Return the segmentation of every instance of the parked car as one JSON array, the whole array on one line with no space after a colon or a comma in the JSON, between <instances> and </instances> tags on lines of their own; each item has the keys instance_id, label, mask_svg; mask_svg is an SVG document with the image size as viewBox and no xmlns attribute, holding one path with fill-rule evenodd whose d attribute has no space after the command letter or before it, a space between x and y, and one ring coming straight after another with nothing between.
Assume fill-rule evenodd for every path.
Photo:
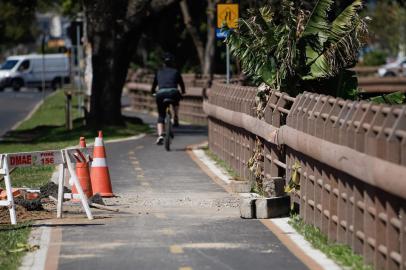
<instances>
[{"instance_id":1,"label":"parked car","mask_svg":"<svg viewBox=\"0 0 406 270\"><path fill-rule=\"evenodd\" d=\"M4 90L5 87L11 87L15 91L19 91L23 86L28 87L33 87L42 90L42 79L44 78L46 87L56 89L64 83L69 82L69 72L70 74L69 60L68 56L64 54L46 54L44 55L34 54L29 55L9 56L0 68L0 91Z\"/></svg>"},{"instance_id":2,"label":"parked car","mask_svg":"<svg viewBox=\"0 0 406 270\"><path fill-rule=\"evenodd\" d=\"M406 76L406 57L400 57L395 61L384 65L379 68L378 71L379 76L383 77L387 77L402 76Z\"/></svg>"}]
</instances>

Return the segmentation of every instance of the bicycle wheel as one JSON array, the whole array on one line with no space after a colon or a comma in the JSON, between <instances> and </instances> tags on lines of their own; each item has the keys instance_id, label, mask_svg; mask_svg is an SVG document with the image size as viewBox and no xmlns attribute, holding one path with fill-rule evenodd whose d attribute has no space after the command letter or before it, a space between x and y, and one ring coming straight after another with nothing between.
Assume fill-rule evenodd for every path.
<instances>
[{"instance_id":1,"label":"bicycle wheel","mask_svg":"<svg viewBox=\"0 0 406 270\"><path fill-rule=\"evenodd\" d=\"M165 149L168 151L170 151L171 135L172 130L171 125L172 125L171 120L171 116L168 112L165 121Z\"/></svg>"}]
</instances>

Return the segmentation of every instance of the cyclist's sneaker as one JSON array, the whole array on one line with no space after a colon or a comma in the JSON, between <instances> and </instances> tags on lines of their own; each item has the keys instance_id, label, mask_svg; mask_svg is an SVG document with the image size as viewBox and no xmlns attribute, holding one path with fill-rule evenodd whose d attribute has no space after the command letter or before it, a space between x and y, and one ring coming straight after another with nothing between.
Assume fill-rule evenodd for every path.
<instances>
[{"instance_id":1,"label":"cyclist's sneaker","mask_svg":"<svg viewBox=\"0 0 406 270\"><path fill-rule=\"evenodd\" d=\"M164 136L161 135L160 137L159 135L156 141L157 146L158 145L162 145L164 141Z\"/></svg>"},{"instance_id":2,"label":"cyclist's sneaker","mask_svg":"<svg viewBox=\"0 0 406 270\"><path fill-rule=\"evenodd\" d=\"M179 127L179 122L178 118L174 118L174 121L173 126L175 127Z\"/></svg>"}]
</instances>

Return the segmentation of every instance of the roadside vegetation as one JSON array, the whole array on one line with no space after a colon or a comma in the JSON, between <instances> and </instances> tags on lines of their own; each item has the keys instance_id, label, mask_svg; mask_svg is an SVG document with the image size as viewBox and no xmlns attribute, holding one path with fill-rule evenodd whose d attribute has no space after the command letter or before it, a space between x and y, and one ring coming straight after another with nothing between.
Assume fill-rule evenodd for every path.
<instances>
[{"instance_id":1,"label":"roadside vegetation","mask_svg":"<svg viewBox=\"0 0 406 270\"><path fill-rule=\"evenodd\" d=\"M0 143L0 153L5 153L33 151L61 149L70 146L77 145L81 136L86 137L88 143L91 143L97 135L97 131L84 127L82 123L83 119L78 118L76 99L74 99L73 106L74 127L72 131L67 131L65 127L65 97L63 91L59 91L47 97L41 106L31 118L21 124L16 130L8 132ZM30 223L22 223L16 226L6 225L0 225L0 269L17 269L24 254L29 248L26 244L30 230ZM11 174L12 184L13 187L22 187L37 188L47 183L55 169L54 165L44 167L18 168ZM103 129L104 140L132 136L149 131L149 127L141 123L140 119L134 119L126 118L125 126L110 126ZM4 181L1 181L1 187L4 187Z\"/></svg>"},{"instance_id":2,"label":"roadside vegetation","mask_svg":"<svg viewBox=\"0 0 406 270\"><path fill-rule=\"evenodd\" d=\"M368 35L366 19L359 15L362 5L362 0L353 0L344 8L337 8L333 0L320 0L310 9L304 5L296 5L292 0L283 1L280 6L265 5L260 8L250 9L248 19L241 19L237 30L226 39L232 53L241 61L242 68L257 84L264 83L267 87L266 91L257 95L266 100L270 89L285 92L293 96L305 91L316 92L346 98L350 97L357 87L356 74L348 69L357 63L357 53L366 42Z\"/></svg>"},{"instance_id":3,"label":"roadside vegetation","mask_svg":"<svg viewBox=\"0 0 406 270\"><path fill-rule=\"evenodd\" d=\"M4 269L11 270L18 269L21 259L25 252L20 252L26 249L21 247L26 243L29 236L30 230L30 223L22 223L24 224L13 225L15 226L7 225L0 225L0 269Z\"/></svg>"},{"instance_id":4,"label":"roadside vegetation","mask_svg":"<svg viewBox=\"0 0 406 270\"><path fill-rule=\"evenodd\" d=\"M293 215L290 220L289 223L297 232L304 236L305 239L315 248L323 252L327 256L346 269L359 270L372 270L372 267L364 264L362 256L358 255L353 252L349 246L342 244L333 243L328 241L327 237L321 233L319 229L313 226L304 223L302 219L297 215Z\"/></svg>"},{"instance_id":5,"label":"roadside vegetation","mask_svg":"<svg viewBox=\"0 0 406 270\"><path fill-rule=\"evenodd\" d=\"M226 171L226 173L230 176L232 180L236 180L238 181L242 180L238 173L230 166L224 161L220 158L207 147L204 147L203 149L206 155L215 162L216 166L217 165Z\"/></svg>"}]
</instances>

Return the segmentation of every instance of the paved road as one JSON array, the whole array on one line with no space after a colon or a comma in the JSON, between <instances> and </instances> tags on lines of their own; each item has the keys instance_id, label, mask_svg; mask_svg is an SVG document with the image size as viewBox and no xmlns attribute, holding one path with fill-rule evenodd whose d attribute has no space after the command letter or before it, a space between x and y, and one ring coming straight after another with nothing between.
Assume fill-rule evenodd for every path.
<instances>
[{"instance_id":1,"label":"paved road","mask_svg":"<svg viewBox=\"0 0 406 270\"><path fill-rule=\"evenodd\" d=\"M18 122L25 118L29 113L35 106L43 97L43 93L38 92L37 90L33 90L27 89L20 92L15 92L7 90L0 93L0 137L4 135L8 131ZM48 90L45 94L49 94Z\"/></svg>"},{"instance_id":2,"label":"paved road","mask_svg":"<svg viewBox=\"0 0 406 270\"><path fill-rule=\"evenodd\" d=\"M163 147L154 145L155 136L149 135L139 140L108 144L107 151L114 192L121 197L108 201L119 205L123 211L117 214L103 213L104 218L79 224L83 217L74 220L76 225L61 225L62 237L58 269L82 269L211 269L307 269L304 265L282 245L276 237L258 220L244 220L239 217L237 197L227 193L210 179L189 157L185 150L186 145L199 143L206 139L206 129L192 126L183 126L176 130L173 151L167 153ZM144 117L150 122L152 118Z\"/></svg>"}]
</instances>

